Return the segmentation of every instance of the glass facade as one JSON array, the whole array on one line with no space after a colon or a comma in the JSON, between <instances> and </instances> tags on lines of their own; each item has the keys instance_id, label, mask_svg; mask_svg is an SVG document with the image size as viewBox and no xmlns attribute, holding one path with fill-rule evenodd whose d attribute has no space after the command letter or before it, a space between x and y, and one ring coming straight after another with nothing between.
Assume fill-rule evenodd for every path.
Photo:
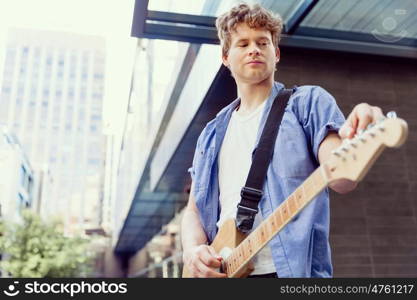
<instances>
[{"instance_id":1,"label":"glass facade","mask_svg":"<svg viewBox=\"0 0 417 300\"><path fill-rule=\"evenodd\" d=\"M36 166L48 165L53 179L51 203L45 204L52 207L51 211L59 215L65 216L68 223L75 218L81 225L87 218L96 225L99 223L98 214L100 182L94 187L86 182L103 174L105 140L102 130L102 110L104 93L105 55L105 44L102 38L91 36L20 29L14 29L9 32L0 97L0 122L4 123L15 132L30 160Z\"/></svg>"}]
</instances>

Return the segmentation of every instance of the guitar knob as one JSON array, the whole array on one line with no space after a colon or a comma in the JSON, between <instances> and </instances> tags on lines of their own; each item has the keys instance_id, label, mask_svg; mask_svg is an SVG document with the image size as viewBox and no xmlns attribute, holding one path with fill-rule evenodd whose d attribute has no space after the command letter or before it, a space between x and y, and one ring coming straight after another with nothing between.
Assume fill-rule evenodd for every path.
<instances>
[{"instance_id":1,"label":"guitar knob","mask_svg":"<svg viewBox=\"0 0 417 300\"><path fill-rule=\"evenodd\" d=\"M398 118L397 117L397 115L395 111L391 111L387 113L387 118L394 119Z\"/></svg>"}]
</instances>

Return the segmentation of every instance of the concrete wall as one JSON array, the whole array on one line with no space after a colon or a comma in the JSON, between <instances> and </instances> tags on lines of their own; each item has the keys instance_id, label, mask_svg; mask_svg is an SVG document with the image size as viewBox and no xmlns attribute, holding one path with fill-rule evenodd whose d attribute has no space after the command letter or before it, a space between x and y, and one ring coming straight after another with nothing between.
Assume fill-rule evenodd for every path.
<instances>
[{"instance_id":1,"label":"concrete wall","mask_svg":"<svg viewBox=\"0 0 417 300\"><path fill-rule=\"evenodd\" d=\"M379 106L386 112L393 110L409 124L409 135L406 144L400 149L386 149L355 191L346 195L340 195L331 191L331 239L335 277L417 277L417 104L417 62L359 55L352 55L314 51L283 49L281 53L281 60L278 66L277 79L287 85L320 85L333 95L346 117L355 105L364 102Z\"/></svg>"}]
</instances>

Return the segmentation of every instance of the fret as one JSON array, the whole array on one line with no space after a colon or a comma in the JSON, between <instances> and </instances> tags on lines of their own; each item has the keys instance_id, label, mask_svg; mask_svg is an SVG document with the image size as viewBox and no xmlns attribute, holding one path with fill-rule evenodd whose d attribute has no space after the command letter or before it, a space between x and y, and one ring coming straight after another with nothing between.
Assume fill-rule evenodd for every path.
<instances>
[{"instance_id":1,"label":"fret","mask_svg":"<svg viewBox=\"0 0 417 300\"><path fill-rule=\"evenodd\" d=\"M308 201L309 197L308 198L309 192L307 183L308 181L308 177L307 180L298 188L300 188L303 201L304 202Z\"/></svg>"},{"instance_id":2,"label":"fret","mask_svg":"<svg viewBox=\"0 0 417 300\"><path fill-rule=\"evenodd\" d=\"M261 226L258 226L255 231L256 231L255 235L257 238L257 247L260 244L262 244L262 233Z\"/></svg>"},{"instance_id":3,"label":"fret","mask_svg":"<svg viewBox=\"0 0 417 300\"><path fill-rule=\"evenodd\" d=\"M237 261L234 253L232 253L230 257L231 257L232 261L232 266L234 271L238 269L238 263Z\"/></svg>"},{"instance_id":4,"label":"fret","mask_svg":"<svg viewBox=\"0 0 417 300\"><path fill-rule=\"evenodd\" d=\"M313 172L311 176L313 179L314 184L317 189L320 189L321 185L322 185L320 180L321 178L321 174L320 169L322 168L318 168L317 170Z\"/></svg>"},{"instance_id":5,"label":"fret","mask_svg":"<svg viewBox=\"0 0 417 300\"><path fill-rule=\"evenodd\" d=\"M287 198L292 199L291 201L293 201L295 206L298 208L299 206L300 208L300 203L294 193L292 194Z\"/></svg>"},{"instance_id":6,"label":"fret","mask_svg":"<svg viewBox=\"0 0 417 300\"><path fill-rule=\"evenodd\" d=\"M277 227L277 223L275 219L274 212L266 219L266 221L269 225L270 233L271 234L276 230L278 226Z\"/></svg>"},{"instance_id":7,"label":"fret","mask_svg":"<svg viewBox=\"0 0 417 300\"><path fill-rule=\"evenodd\" d=\"M250 253L248 245L248 242L247 244L244 240L242 243L243 254L245 259L246 260L249 256L250 258Z\"/></svg>"},{"instance_id":8,"label":"fret","mask_svg":"<svg viewBox=\"0 0 417 300\"><path fill-rule=\"evenodd\" d=\"M322 167L321 167L315 171L315 178L317 183L318 189L320 189L324 188L327 184L326 180L323 176L322 172Z\"/></svg>"},{"instance_id":9,"label":"fret","mask_svg":"<svg viewBox=\"0 0 417 300\"><path fill-rule=\"evenodd\" d=\"M311 176L313 180L314 185L317 191L320 190L326 186L325 181L324 183L321 171L322 167L319 167L316 171L315 170Z\"/></svg>"},{"instance_id":10,"label":"fret","mask_svg":"<svg viewBox=\"0 0 417 300\"><path fill-rule=\"evenodd\" d=\"M265 223L264 225L265 231L266 241L268 241L275 235L276 231L276 230L272 225L270 222L271 218L267 218L264 223Z\"/></svg>"},{"instance_id":11,"label":"fret","mask_svg":"<svg viewBox=\"0 0 417 300\"><path fill-rule=\"evenodd\" d=\"M266 236L269 238L269 237L273 235L274 230L273 226L270 222L271 218L268 217L265 221Z\"/></svg>"},{"instance_id":12,"label":"fret","mask_svg":"<svg viewBox=\"0 0 417 300\"><path fill-rule=\"evenodd\" d=\"M262 244L264 243L266 239L265 236L265 228L263 227L265 227L262 223L259 227L259 231L261 243Z\"/></svg>"},{"instance_id":13,"label":"fret","mask_svg":"<svg viewBox=\"0 0 417 300\"><path fill-rule=\"evenodd\" d=\"M242 264L244 260L244 256L242 254L242 247L238 247L237 250L239 264Z\"/></svg>"},{"instance_id":14,"label":"fret","mask_svg":"<svg viewBox=\"0 0 417 300\"><path fill-rule=\"evenodd\" d=\"M297 206L302 207L304 205L305 201L302 195L302 190L301 192L300 188L297 188L294 192L294 196L295 196L299 205Z\"/></svg>"},{"instance_id":15,"label":"fret","mask_svg":"<svg viewBox=\"0 0 417 300\"><path fill-rule=\"evenodd\" d=\"M233 273L231 272L233 272L235 268L234 267L233 258L232 254L228 257L227 261L228 259L229 268L229 272Z\"/></svg>"},{"instance_id":16,"label":"fret","mask_svg":"<svg viewBox=\"0 0 417 300\"><path fill-rule=\"evenodd\" d=\"M254 232L254 236L256 244L255 246L257 246L258 248L258 246L261 242L260 237L261 239L259 232L259 227L255 229ZM255 251L257 250L255 249L254 249Z\"/></svg>"},{"instance_id":17,"label":"fret","mask_svg":"<svg viewBox=\"0 0 417 300\"><path fill-rule=\"evenodd\" d=\"M287 206L287 202L285 202L287 201L283 202L280 206L282 213L283 221L284 223L287 222L287 221L289 217L288 209Z\"/></svg>"},{"instance_id":18,"label":"fret","mask_svg":"<svg viewBox=\"0 0 417 300\"><path fill-rule=\"evenodd\" d=\"M272 218L274 223L273 230L274 234L276 234L276 231L277 233L282 223L280 221L278 215L279 217L279 213L278 211L274 211L271 215L271 219Z\"/></svg>"},{"instance_id":19,"label":"fret","mask_svg":"<svg viewBox=\"0 0 417 300\"><path fill-rule=\"evenodd\" d=\"M246 256L245 250L246 250L244 246L243 242L237 247L240 254L240 258L242 259L243 262L245 260Z\"/></svg>"},{"instance_id":20,"label":"fret","mask_svg":"<svg viewBox=\"0 0 417 300\"><path fill-rule=\"evenodd\" d=\"M226 261L227 261L228 270L227 268L228 273L233 273L234 268L233 267L233 262L230 256L229 256Z\"/></svg>"},{"instance_id":21,"label":"fret","mask_svg":"<svg viewBox=\"0 0 417 300\"><path fill-rule=\"evenodd\" d=\"M312 190L310 186L309 184L308 186L309 180L308 178L303 185L301 185L303 200L304 198L304 202L308 201L310 198L311 193L312 195Z\"/></svg>"},{"instance_id":22,"label":"fret","mask_svg":"<svg viewBox=\"0 0 417 300\"><path fill-rule=\"evenodd\" d=\"M226 272L224 273L231 274L231 268L232 270L231 264L228 258L227 257L224 261L225 270L222 270Z\"/></svg>"},{"instance_id":23,"label":"fret","mask_svg":"<svg viewBox=\"0 0 417 300\"><path fill-rule=\"evenodd\" d=\"M244 250L247 250L243 247L240 247L240 257L242 264L246 259L246 251Z\"/></svg>"},{"instance_id":24,"label":"fret","mask_svg":"<svg viewBox=\"0 0 417 300\"><path fill-rule=\"evenodd\" d=\"M289 213L290 215L294 215L297 211L297 207L295 201L296 200L292 197L290 197L290 199L289 197L287 201L288 203Z\"/></svg>"},{"instance_id":25,"label":"fret","mask_svg":"<svg viewBox=\"0 0 417 300\"><path fill-rule=\"evenodd\" d=\"M249 237L244 241L247 241L248 246L247 247L249 251L249 256L251 256L253 252L251 241L251 237Z\"/></svg>"},{"instance_id":26,"label":"fret","mask_svg":"<svg viewBox=\"0 0 417 300\"><path fill-rule=\"evenodd\" d=\"M283 219L282 214L280 208L278 208L278 210L277 208L273 214L277 224L277 228L280 228L281 227L283 223Z\"/></svg>"},{"instance_id":27,"label":"fret","mask_svg":"<svg viewBox=\"0 0 417 300\"><path fill-rule=\"evenodd\" d=\"M231 261L227 260L226 262L227 268L227 272L228 274L232 274L233 273L233 269Z\"/></svg>"}]
</instances>

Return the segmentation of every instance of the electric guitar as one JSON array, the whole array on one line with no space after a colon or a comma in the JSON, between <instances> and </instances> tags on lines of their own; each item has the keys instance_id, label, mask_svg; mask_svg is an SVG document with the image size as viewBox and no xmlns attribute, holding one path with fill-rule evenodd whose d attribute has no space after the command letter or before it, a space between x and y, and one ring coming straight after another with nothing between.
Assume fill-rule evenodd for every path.
<instances>
[{"instance_id":1,"label":"electric guitar","mask_svg":"<svg viewBox=\"0 0 417 300\"><path fill-rule=\"evenodd\" d=\"M360 182L382 152L385 147L400 147L406 140L408 133L408 127L405 121L396 117L395 112L389 112L387 117L375 124L369 125L365 131L351 139L344 140L341 146L334 150L329 160L322 164L277 208L255 229L250 234L242 234L236 227L234 219L226 220L220 228L211 245L219 255L223 257L221 270L230 278L248 276L253 270L251 259L294 217L324 189L332 182L339 179L347 179ZM182 277L190 277L189 270L184 266Z\"/></svg>"}]
</instances>

